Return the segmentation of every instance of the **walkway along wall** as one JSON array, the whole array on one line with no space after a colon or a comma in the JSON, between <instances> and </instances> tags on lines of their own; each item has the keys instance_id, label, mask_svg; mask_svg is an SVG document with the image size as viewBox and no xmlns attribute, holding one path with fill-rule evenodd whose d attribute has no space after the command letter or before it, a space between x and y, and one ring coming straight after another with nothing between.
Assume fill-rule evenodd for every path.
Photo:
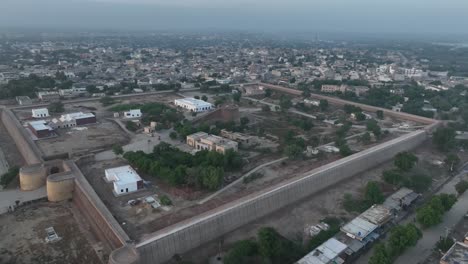
<instances>
[{"instance_id":1,"label":"walkway along wall","mask_svg":"<svg viewBox=\"0 0 468 264\"><path fill-rule=\"evenodd\" d=\"M3 108L1 111L1 120L10 135L13 139L18 149L22 155L28 165L40 163L42 162L42 153L27 133L28 132L24 129L11 111L11 110Z\"/></svg>"},{"instance_id":2,"label":"walkway along wall","mask_svg":"<svg viewBox=\"0 0 468 264\"><path fill-rule=\"evenodd\" d=\"M261 193L232 202L201 215L173 225L153 233L135 246L140 253L141 263L162 263L169 260L176 254L181 254L219 237L248 223L265 216L281 208L305 198L352 176L367 170L392 158L396 153L414 148L428 138L426 131L420 130L363 151L313 170L304 177L280 184Z\"/></svg>"}]
</instances>

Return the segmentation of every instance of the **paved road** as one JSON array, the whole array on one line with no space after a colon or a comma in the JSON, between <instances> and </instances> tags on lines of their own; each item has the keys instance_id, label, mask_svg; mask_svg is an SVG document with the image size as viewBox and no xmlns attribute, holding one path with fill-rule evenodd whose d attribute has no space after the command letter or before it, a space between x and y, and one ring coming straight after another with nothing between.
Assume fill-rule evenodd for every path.
<instances>
[{"instance_id":1,"label":"paved road","mask_svg":"<svg viewBox=\"0 0 468 264\"><path fill-rule=\"evenodd\" d=\"M446 233L446 228L453 228L464 216L468 211L468 192L466 192L457 199L458 200L451 209L444 215L442 223L434 227L424 230L423 231L423 238L419 240L416 246L408 250L395 261L396 264L400 264L415 263L413 264L423 263L430 255L438 239ZM459 182L460 178L463 177L468 170L468 164L464 164L462 172L456 176L450 181L439 191L436 193L452 193L456 195L455 184Z\"/></svg>"},{"instance_id":2,"label":"paved road","mask_svg":"<svg viewBox=\"0 0 468 264\"><path fill-rule=\"evenodd\" d=\"M46 186L45 186L33 191L21 191L20 189L0 191L0 215L8 211L9 206L14 206L18 200L20 204L26 202L35 200L47 197Z\"/></svg>"},{"instance_id":3,"label":"paved road","mask_svg":"<svg viewBox=\"0 0 468 264\"><path fill-rule=\"evenodd\" d=\"M395 264L406 264L410 263L413 264L424 263L424 261L431 253L440 236L445 234L446 230L446 227L452 227L456 225L466 213L468 210L468 192L460 196L457 202L450 211L445 214L443 219L443 223L429 229L423 230L423 238L419 241L415 247L409 249L395 261ZM447 193L451 193L456 194L455 186L468 170L468 163L466 163L462 166L463 170L459 174L455 176L440 189L436 194ZM367 264L373 253L373 249L371 249L354 262L357 264ZM415 213L410 215L399 224L406 224L412 222L415 216Z\"/></svg>"}]
</instances>

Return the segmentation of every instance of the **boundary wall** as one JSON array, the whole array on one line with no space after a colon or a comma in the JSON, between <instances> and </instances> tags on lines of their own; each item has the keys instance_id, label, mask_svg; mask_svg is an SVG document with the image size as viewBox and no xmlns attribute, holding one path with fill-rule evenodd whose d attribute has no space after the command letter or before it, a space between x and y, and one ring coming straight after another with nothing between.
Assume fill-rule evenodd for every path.
<instances>
[{"instance_id":1,"label":"boundary wall","mask_svg":"<svg viewBox=\"0 0 468 264\"><path fill-rule=\"evenodd\" d=\"M40 163L42 162L42 153L27 133L28 132L24 129L16 118L11 110L3 108L1 110L1 120L10 135L14 141L18 149L22 155L28 165Z\"/></svg>"},{"instance_id":2,"label":"boundary wall","mask_svg":"<svg viewBox=\"0 0 468 264\"><path fill-rule=\"evenodd\" d=\"M313 170L301 178L297 178L270 188L259 194L254 194L212 210L208 212L157 231L147 236L135 246L140 254L141 263L163 263L169 260L176 254L181 254L219 237L240 227L286 206L299 201L311 195L373 167L390 159L399 152L409 150L419 145L428 138L428 133L424 130L419 130L381 144Z\"/></svg>"},{"instance_id":3,"label":"boundary wall","mask_svg":"<svg viewBox=\"0 0 468 264\"><path fill-rule=\"evenodd\" d=\"M431 124L437 121L436 120L406 113L402 112L397 112L389 109L372 106L345 100L333 97L317 94L311 93L310 97L317 99L325 99L329 101L329 103L342 106L346 104L351 104L361 108L366 111L374 111L381 110L387 115L407 120L424 123L425 124ZM302 91L295 89L264 83L259 83L259 85L278 91L300 96L302 95Z\"/></svg>"},{"instance_id":4,"label":"boundary wall","mask_svg":"<svg viewBox=\"0 0 468 264\"><path fill-rule=\"evenodd\" d=\"M112 250L123 247L130 239L101 200L79 169L74 161L67 161L57 160L44 162L42 153L11 111L10 109L0 108L2 121L28 166L21 168L31 170L27 176L31 176L29 180L40 181L40 187L47 184L47 189L50 194L49 200L54 202L69 199L71 198L73 203L85 218L91 227L94 234L102 241L108 243ZM49 167L57 165L62 168L62 172L50 175ZM84 157L81 161L86 162L88 157ZM90 159L94 159L93 155Z\"/></svg>"},{"instance_id":5,"label":"boundary wall","mask_svg":"<svg viewBox=\"0 0 468 264\"><path fill-rule=\"evenodd\" d=\"M77 166L74 161L67 161L67 163L75 177L75 184L72 201L90 225L93 232L101 241L107 241L112 250L114 250L122 247L131 240L96 193Z\"/></svg>"}]
</instances>

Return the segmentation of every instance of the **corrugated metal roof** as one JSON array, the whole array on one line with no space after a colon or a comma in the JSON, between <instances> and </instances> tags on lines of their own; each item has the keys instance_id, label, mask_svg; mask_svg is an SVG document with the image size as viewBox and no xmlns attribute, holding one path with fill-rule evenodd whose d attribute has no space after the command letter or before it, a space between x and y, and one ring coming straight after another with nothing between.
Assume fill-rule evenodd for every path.
<instances>
[{"instance_id":1,"label":"corrugated metal roof","mask_svg":"<svg viewBox=\"0 0 468 264\"><path fill-rule=\"evenodd\" d=\"M373 206L364 212L358 217L360 217L372 223L380 226L389 220L391 216L390 210L387 208L381 205L373 205Z\"/></svg>"},{"instance_id":2,"label":"corrugated metal roof","mask_svg":"<svg viewBox=\"0 0 468 264\"><path fill-rule=\"evenodd\" d=\"M338 256L347 248L347 245L341 242L334 238L331 238L324 243L308 254L297 262L297 264L322 264L341 263L345 262Z\"/></svg>"},{"instance_id":3,"label":"corrugated metal roof","mask_svg":"<svg viewBox=\"0 0 468 264\"><path fill-rule=\"evenodd\" d=\"M341 228L341 230L349 235L354 238L361 240L363 239L373 231L378 228L378 226L366 220L359 217L357 217L351 221L347 224Z\"/></svg>"}]
</instances>

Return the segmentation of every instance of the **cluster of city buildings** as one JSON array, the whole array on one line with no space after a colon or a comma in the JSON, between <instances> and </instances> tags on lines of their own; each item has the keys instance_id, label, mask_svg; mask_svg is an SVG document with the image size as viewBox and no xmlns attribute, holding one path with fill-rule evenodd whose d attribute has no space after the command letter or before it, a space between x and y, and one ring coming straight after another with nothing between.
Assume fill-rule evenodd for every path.
<instances>
[{"instance_id":1,"label":"cluster of city buildings","mask_svg":"<svg viewBox=\"0 0 468 264\"><path fill-rule=\"evenodd\" d=\"M78 126L82 126L98 122L94 113L87 113L79 112L64 114L57 118L47 119L50 115L47 108L40 108L38 109L32 109L32 117L37 120L27 122L27 128L34 134L36 138L40 139L45 138L52 137L56 135L55 130L65 128L72 128Z\"/></svg>"},{"instance_id":2,"label":"cluster of city buildings","mask_svg":"<svg viewBox=\"0 0 468 264\"><path fill-rule=\"evenodd\" d=\"M341 227L339 233L325 242L298 261L297 264L337 264L350 263L357 258L368 249L384 234L388 231L391 226L399 221L406 213L405 211L418 199L419 195L410 189L402 188L387 198L383 204L379 205L374 205L370 208L352 220Z\"/></svg>"},{"instance_id":3,"label":"cluster of city buildings","mask_svg":"<svg viewBox=\"0 0 468 264\"><path fill-rule=\"evenodd\" d=\"M263 81L295 87L300 83L309 83L315 80L333 80L338 82L357 81L365 81L369 84L365 86L321 86L322 92L351 91L362 93L371 87L383 87L390 82L403 83L417 81L427 89L438 91L449 89L458 84L468 85L468 77L460 76L450 76L447 71L429 71L429 62L392 49L376 52L351 45L344 47L329 42L329 48L311 47L300 49L292 49L272 47L261 45L248 48L240 48L236 45L232 46L208 45L196 46L186 52L167 47L157 47L135 48L123 45L116 47L110 45L104 38L102 42L71 40L58 43L42 41L34 42L17 42L11 45L9 53L17 51L18 56L14 62L6 62L0 66L0 84L31 75L54 77L59 72L73 83L72 87L63 88L57 87L42 88L36 95L39 100L48 101L64 98L87 96L116 95L122 93L133 93L157 89L165 89L175 84L179 88L190 88L207 83L217 85ZM241 91L249 96L262 91L247 86ZM205 38L201 36L185 36L196 42L203 42ZM188 105L195 110L209 106L191 107L195 102L181 102L181 106ZM29 102L23 98L18 98L20 104ZM122 87L122 83L131 83L126 87ZM181 41L175 37L173 41Z\"/></svg>"}]
</instances>

